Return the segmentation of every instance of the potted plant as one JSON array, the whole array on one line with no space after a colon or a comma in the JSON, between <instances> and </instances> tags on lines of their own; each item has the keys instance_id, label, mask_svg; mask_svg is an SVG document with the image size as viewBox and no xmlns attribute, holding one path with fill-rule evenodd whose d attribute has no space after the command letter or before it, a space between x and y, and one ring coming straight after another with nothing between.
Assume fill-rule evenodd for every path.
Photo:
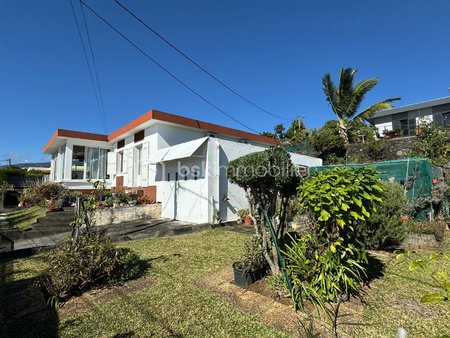
<instances>
[{"instance_id":1,"label":"potted plant","mask_svg":"<svg viewBox=\"0 0 450 338\"><path fill-rule=\"evenodd\" d=\"M58 201L53 199L48 199L50 200L46 200L45 205L45 210L47 213L54 212L58 212L63 210L61 206L59 205Z\"/></svg>"},{"instance_id":2,"label":"potted plant","mask_svg":"<svg viewBox=\"0 0 450 338\"><path fill-rule=\"evenodd\" d=\"M147 195L143 195L138 197L138 202L143 205L151 204L152 202L148 196Z\"/></svg>"},{"instance_id":3,"label":"potted plant","mask_svg":"<svg viewBox=\"0 0 450 338\"><path fill-rule=\"evenodd\" d=\"M244 258L240 261L234 262L232 266L233 266L234 276L234 283L238 286L245 287L259 280L265 276L267 268L267 263L262 251L262 244L260 239L255 235L246 245L246 252Z\"/></svg>"},{"instance_id":4,"label":"potted plant","mask_svg":"<svg viewBox=\"0 0 450 338\"><path fill-rule=\"evenodd\" d=\"M130 206L134 206L137 205L139 196L140 195L136 192L131 192L129 193L128 194L128 203Z\"/></svg>"},{"instance_id":5,"label":"potted plant","mask_svg":"<svg viewBox=\"0 0 450 338\"><path fill-rule=\"evenodd\" d=\"M239 219L246 225L252 225L252 218L250 217L250 213L249 209L240 209L238 212Z\"/></svg>"},{"instance_id":6,"label":"potted plant","mask_svg":"<svg viewBox=\"0 0 450 338\"><path fill-rule=\"evenodd\" d=\"M22 208L26 207L25 201L27 200L26 195L24 194L20 194L18 197L18 202L19 200L18 207L18 208Z\"/></svg>"}]
</instances>

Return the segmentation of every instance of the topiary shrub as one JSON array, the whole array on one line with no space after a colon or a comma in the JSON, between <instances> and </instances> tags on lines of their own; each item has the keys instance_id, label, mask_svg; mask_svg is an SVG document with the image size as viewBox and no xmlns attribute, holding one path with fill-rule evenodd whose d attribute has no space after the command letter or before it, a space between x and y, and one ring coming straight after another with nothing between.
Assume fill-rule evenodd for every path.
<instances>
[{"instance_id":1,"label":"topiary shrub","mask_svg":"<svg viewBox=\"0 0 450 338\"><path fill-rule=\"evenodd\" d=\"M130 279L138 277L143 271L144 267L136 253L126 248L117 248L107 240L103 239L99 234L88 234L79 238L76 245L71 238L68 239L45 256L48 268L40 279L39 283L45 293L48 295L50 303L56 306L63 301L74 295L81 293L92 287L104 285L118 284Z\"/></svg>"},{"instance_id":2,"label":"topiary shrub","mask_svg":"<svg viewBox=\"0 0 450 338\"><path fill-rule=\"evenodd\" d=\"M252 219L255 227L255 231L257 236L262 238L262 250L273 274L280 272L279 263L276 248L273 240L268 234L268 225L263 215L266 213L273 226L276 240L281 240L287 227L287 216L290 200L295 197L296 189L301 179L298 169L292 162L289 153L282 147L273 147L263 151L251 153L233 160L228 163L227 174L229 181L245 189L249 203L250 209L249 215ZM262 221L258 223L257 218Z\"/></svg>"},{"instance_id":3,"label":"topiary shrub","mask_svg":"<svg viewBox=\"0 0 450 338\"><path fill-rule=\"evenodd\" d=\"M363 246L367 249L388 249L393 248L401 243L406 237L409 232L410 226L408 222L403 222L401 217L404 213L406 209L406 200L403 189L398 183L384 182L379 182L383 190L382 199L381 203L376 207L376 211L371 213L365 222L358 223L355 227L355 235Z\"/></svg>"}]
</instances>

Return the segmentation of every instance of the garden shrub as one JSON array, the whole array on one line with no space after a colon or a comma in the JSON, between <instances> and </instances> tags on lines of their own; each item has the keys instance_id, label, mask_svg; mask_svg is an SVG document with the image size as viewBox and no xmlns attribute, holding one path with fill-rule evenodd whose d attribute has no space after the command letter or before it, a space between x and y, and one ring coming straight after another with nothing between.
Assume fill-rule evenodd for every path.
<instances>
[{"instance_id":1,"label":"garden shrub","mask_svg":"<svg viewBox=\"0 0 450 338\"><path fill-rule=\"evenodd\" d=\"M358 293L365 274L366 254L355 235L355 227L361 222L367 221L376 209L377 204L381 202L382 187L374 169L368 168L351 169L347 168L336 168L314 174L298 188L298 199L301 207L308 215L310 219L310 232L288 246L284 252L287 262L287 269L291 278L293 286L292 296L297 307L303 307L305 300L310 300L314 305L322 307L325 303L339 303L342 299Z\"/></svg>"},{"instance_id":2,"label":"garden shrub","mask_svg":"<svg viewBox=\"0 0 450 338\"><path fill-rule=\"evenodd\" d=\"M358 223L355 227L356 236L361 244L367 249L387 249L392 248L400 244L406 237L409 232L409 222L403 222L401 217L404 213L406 209L406 200L403 189L398 183L384 182L379 182L383 189L382 200L377 207L376 212L371 213L365 222Z\"/></svg>"},{"instance_id":3,"label":"garden shrub","mask_svg":"<svg viewBox=\"0 0 450 338\"><path fill-rule=\"evenodd\" d=\"M70 238L50 252L45 258L48 264L48 268L40 280L40 284L46 294L48 294L50 300L57 303L83 291L95 286L107 285L120 283L138 276L143 272L143 266L139 258L133 251L125 248L117 248L107 240L103 239L99 234L88 234L79 238L76 244Z\"/></svg>"},{"instance_id":4,"label":"garden shrub","mask_svg":"<svg viewBox=\"0 0 450 338\"><path fill-rule=\"evenodd\" d=\"M296 291L294 294L294 302L300 305L304 300L300 298L306 298L316 305L325 302L338 302L341 297L347 297L353 294L358 294L361 283L365 274L365 270L362 264L367 263L366 254L364 250L359 250L352 243L345 244L339 241L335 242L329 246L323 246L316 237L309 233L300 238L289 246L285 252L289 272L291 277L291 281Z\"/></svg>"},{"instance_id":5,"label":"garden shrub","mask_svg":"<svg viewBox=\"0 0 450 338\"><path fill-rule=\"evenodd\" d=\"M52 201L56 201L60 198L67 196L69 192L67 188L63 185L58 183L48 182L50 183L44 183L38 184L30 188L25 191L25 198L27 202L31 205L35 205L44 206L46 202L50 200Z\"/></svg>"}]
</instances>

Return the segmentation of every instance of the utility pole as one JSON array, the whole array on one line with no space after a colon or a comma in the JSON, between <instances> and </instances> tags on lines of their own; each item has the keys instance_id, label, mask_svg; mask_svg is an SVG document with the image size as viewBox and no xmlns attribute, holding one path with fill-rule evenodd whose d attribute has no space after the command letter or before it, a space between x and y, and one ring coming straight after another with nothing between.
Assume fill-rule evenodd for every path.
<instances>
[{"instance_id":1,"label":"utility pole","mask_svg":"<svg viewBox=\"0 0 450 338\"><path fill-rule=\"evenodd\" d=\"M9 167L12 167L11 158L8 159Z\"/></svg>"}]
</instances>

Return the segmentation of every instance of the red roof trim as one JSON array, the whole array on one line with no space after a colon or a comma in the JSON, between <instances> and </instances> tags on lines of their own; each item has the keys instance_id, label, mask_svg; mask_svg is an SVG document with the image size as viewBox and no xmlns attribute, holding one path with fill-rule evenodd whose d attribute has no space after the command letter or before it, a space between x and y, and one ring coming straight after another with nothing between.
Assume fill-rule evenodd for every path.
<instances>
[{"instance_id":1,"label":"red roof trim","mask_svg":"<svg viewBox=\"0 0 450 338\"><path fill-rule=\"evenodd\" d=\"M155 110L151 110L112 133L108 136L108 140L110 141L114 140L129 131L150 120L156 120L170 123L220 134L228 135L240 138L274 145L279 144L277 140L263 135L259 135L230 128L197 120L176 115Z\"/></svg>"},{"instance_id":2,"label":"red roof trim","mask_svg":"<svg viewBox=\"0 0 450 338\"><path fill-rule=\"evenodd\" d=\"M44 153L48 150L58 137L62 137L73 138L90 140L108 142L108 136L103 134L99 134L89 133L71 130L61 129L57 129L55 133L52 136L46 145L43 150Z\"/></svg>"},{"instance_id":3,"label":"red roof trim","mask_svg":"<svg viewBox=\"0 0 450 338\"><path fill-rule=\"evenodd\" d=\"M48 150L58 137L65 137L99 141L106 142L114 140L118 138L122 135L151 120L156 120L175 124L187 127L198 129L209 132L231 136L252 141L275 145L278 145L278 140L265 136L251 133L239 130L197 120L155 110L150 110L112 133L108 135L89 133L63 129L57 129L44 148L44 154Z\"/></svg>"}]
</instances>

